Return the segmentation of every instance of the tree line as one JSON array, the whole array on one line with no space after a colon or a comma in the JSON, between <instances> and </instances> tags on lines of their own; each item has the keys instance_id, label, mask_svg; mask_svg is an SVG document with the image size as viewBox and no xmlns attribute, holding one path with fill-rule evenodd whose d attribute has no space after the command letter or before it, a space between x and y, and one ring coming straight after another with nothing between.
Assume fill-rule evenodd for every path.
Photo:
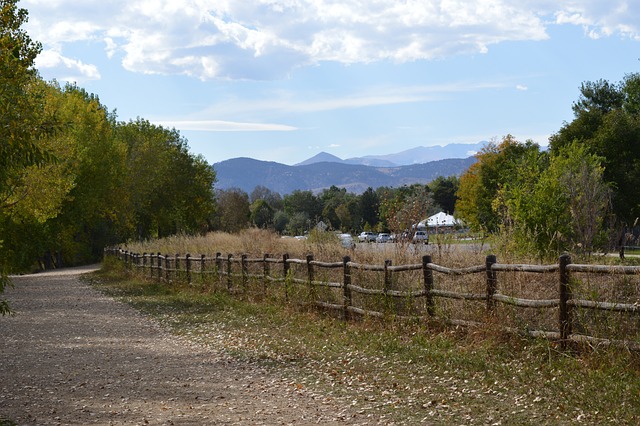
<instances>
[{"instance_id":1,"label":"tree line","mask_svg":"<svg viewBox=\"0 0 640 426\"><path fill-rule=\"evenodd\" d=\"M99 259L105 246L127 240L160 237L180 232L191 233L210 230L215 207L213 188L215 173L203 157L190 154L186 140L174 129L167 129L140 118L126 122L118 121L116 114L101 103L98 97L75 85L44 81L34 67L34 61L42 48L40 43L32 40L22 28L27 19L27 11L17 7L17 0L1 0L0 5L0 179L0 273L31 270L35 266L70 265L90 262Z\"/></svg>"},{"instance_id":2,"label":"tree line","mask_svg":"<svg viewBox=\"0 0 640 426\"><path fill-rule=\"evenodd\" d=\"M354 233L364 230L374 230L380 232L402 232L432 214L442 210L453 213L459 181L455 175L449 177L439 177L427 185L419 184L408 185L397 188L387 187L369 188L361 194L355 194L334 185L317 193L310 191L296 190L289 194L282 195L263 186L256 186L250 194L240 189L234 188L216 191L216 199L218 211L213 228L228 232L234 232L253 226L260 228L271 229L278 233L292 235L302 235L315 227L321 221L330 230Z\"/></svg>"}]
</instances>

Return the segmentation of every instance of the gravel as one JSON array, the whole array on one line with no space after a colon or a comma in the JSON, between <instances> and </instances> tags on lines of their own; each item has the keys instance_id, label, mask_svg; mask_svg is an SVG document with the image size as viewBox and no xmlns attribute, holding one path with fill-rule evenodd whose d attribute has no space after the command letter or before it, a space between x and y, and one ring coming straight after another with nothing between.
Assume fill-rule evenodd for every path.
<instances>
[{"instance_id":1,"label":"gravel","mask_svg":"<svg viewBox=\"0 0 640 426\"><path fill-rule=\"evenodd\" d=\"M126 305L116 301L91 288L79 278L79 274L92 271L97 267L83 267L11 278L15 285L4 293L16 315L0 317L0 420L10 420L19 425L133 424L140 425L219 425L232 424L271 425L340 423L345 424L369 424L373 419L360 418L335 400L289 382L275 371L259 365L236 359L217 350L169 333L165 328Z\"/></svg>"}]
</instances>

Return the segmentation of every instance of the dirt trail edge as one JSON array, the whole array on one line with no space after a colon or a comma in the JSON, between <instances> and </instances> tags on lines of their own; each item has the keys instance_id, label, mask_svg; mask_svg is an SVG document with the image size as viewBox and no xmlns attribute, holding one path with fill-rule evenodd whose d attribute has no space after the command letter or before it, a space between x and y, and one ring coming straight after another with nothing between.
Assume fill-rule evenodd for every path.
<instances>
[{"instance_id":1,"label":"dirt trail edge","mask_svg":"<svg viewBox=\"0 0 640 426\"><path fill-rule=\"evenodd\" d=\"M237 360L169 333L156 323L124 304L118 302L89 287L79 279L79 274L95 268L79 268L12 278L15 285L5 293L16 315L0 317L0 419L12 420L19 425L82 424L197 425L252 424L276 425L280 424L367 423L366 419L353 417L335 401L299 388L260 366Z\"/></svg>"}]
</instances>

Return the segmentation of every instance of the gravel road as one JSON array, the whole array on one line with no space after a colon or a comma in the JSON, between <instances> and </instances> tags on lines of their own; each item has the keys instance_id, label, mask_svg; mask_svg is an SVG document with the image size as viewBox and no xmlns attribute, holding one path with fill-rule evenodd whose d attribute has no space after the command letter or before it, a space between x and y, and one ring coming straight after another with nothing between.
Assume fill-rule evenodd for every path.
<instances>
[{"instance_id":1,"label":"gravel road","mask_svg":"<svg viewBox=\"0 0 640 426\"><path fill-rule=\"evenodd\" d=\"M146 425L217 425L234 424L269 425L338 423L345 424L369 424L371 419L359 418L346 411L336 401L290 383L275 372L254 364L237 360L210 347L205 347L168 333L159 325L128 306L112 299L91 288L79 279L79 274L92 271L96 267L84 267L12 278L15 288L9 288L5 294L15 312L13 316L0 317L0 419L10 420L19 425L80 425L88 424L111 425L129 424Z\"/></svg>"}]
</instances>

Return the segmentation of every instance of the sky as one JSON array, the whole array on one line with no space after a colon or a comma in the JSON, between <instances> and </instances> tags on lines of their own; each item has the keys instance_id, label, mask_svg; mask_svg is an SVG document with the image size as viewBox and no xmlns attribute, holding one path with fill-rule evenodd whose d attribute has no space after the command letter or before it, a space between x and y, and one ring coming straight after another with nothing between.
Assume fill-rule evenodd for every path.
<instances>
[{"instance_id":1,"label":"sky","mask_svg":"<svg viewBox=\"0 0 640 426\"><path fill-rule=\"evenodd\" d=\"M640 2L634 0L107 0L20 0L18 6L29 11L29 21L23 28L44 47L35 64L44 80L73 82L93 94L123 122L140 118L178 131L187 139L191 151L214 163L239 156L293 165L324 151L342 158L391 154L417 147L497 140L508 134L546 146L549 137L573 118L571 104L579 98L581 83L602 79L615 83L640 70Z\"/></svg>"}]
</instances>

